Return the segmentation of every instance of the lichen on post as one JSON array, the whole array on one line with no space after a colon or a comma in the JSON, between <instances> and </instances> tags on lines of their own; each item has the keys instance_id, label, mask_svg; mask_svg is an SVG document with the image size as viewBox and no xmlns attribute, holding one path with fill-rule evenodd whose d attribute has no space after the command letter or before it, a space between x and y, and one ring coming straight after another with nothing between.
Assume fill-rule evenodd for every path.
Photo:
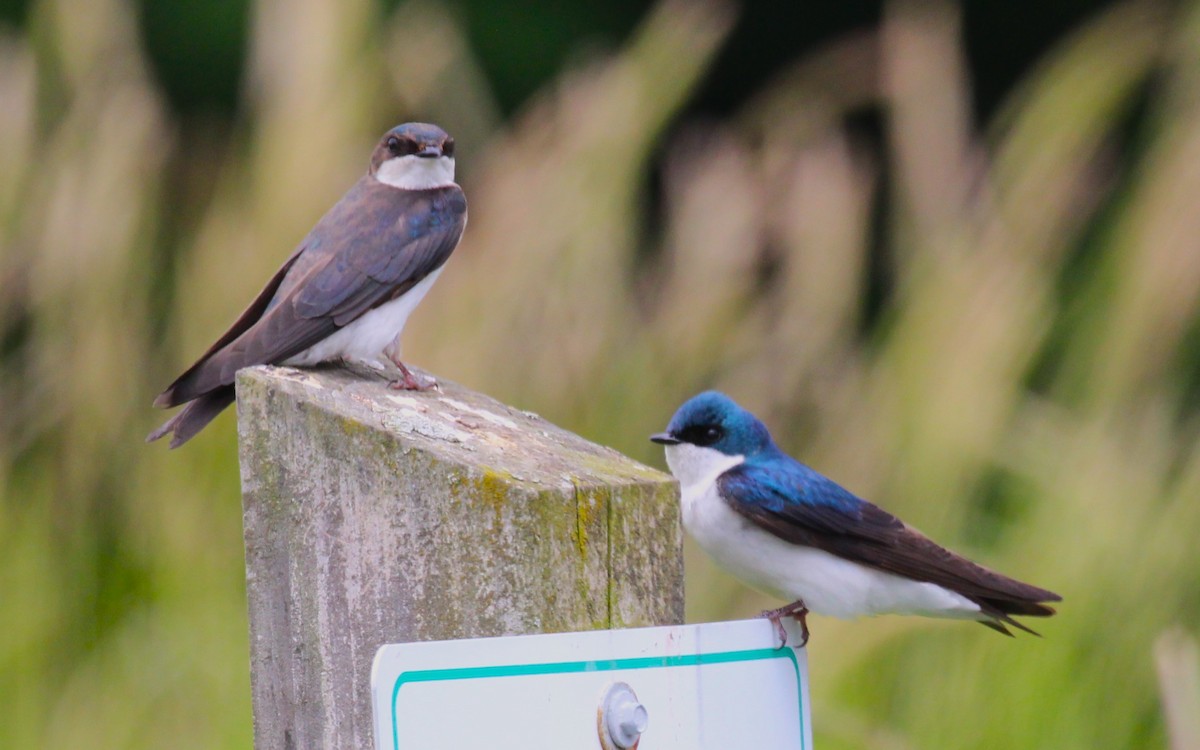
<instances>
[{"instance_id":1,"label":"lichen on post","mask_svg":"<svg viewBox=\"0 0 1200 750\"><path fill-rule=\"evenodd\" d=\"M256 748L372 748L368 675L374 651L382 643L678 623L683 615L681 540L676 483L668 476L517 409L443 380L440 390L416 393L391 391L377 374L341 368L309 370L263 367L241 371L237 380Z\"/></svg>"}]
</instances>

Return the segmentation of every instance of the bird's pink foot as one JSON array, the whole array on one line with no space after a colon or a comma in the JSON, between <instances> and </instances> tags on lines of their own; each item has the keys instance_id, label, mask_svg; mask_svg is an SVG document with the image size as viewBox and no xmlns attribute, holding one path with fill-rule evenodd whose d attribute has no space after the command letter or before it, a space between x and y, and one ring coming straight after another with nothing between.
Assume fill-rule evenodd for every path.
<instances>
[{"instance_id":1,"label":"bird's pink foot","mask_svg":"<svg viewBox=\"0 0 1200 750\"><path fill-rule=\"evenodd\" d=\"M401 375L399 379L390 381L388 387L394 390L399 390L420 391L429 390L437 387L437 381L431 377L419 377L410 371L402 362L397 359L388 357L399 370Z\"/></svg>"},{"instance_id":2,"label":"bird's pink foot","mask_svg":"<svg viewBox=\"0 0 1200 750\"><path fill-rule=\"evenodd\" d=\"M782 624L782 618L790 616L800 624L801 630L801 641L797 648L802 648L807 644L809 637L809 630L805 619L809 611L801 599L777 609L763 611L760 616L766 618L773 624L780 639L779 649L787 646L787 634Z\"/></svg>"}]
</instances>

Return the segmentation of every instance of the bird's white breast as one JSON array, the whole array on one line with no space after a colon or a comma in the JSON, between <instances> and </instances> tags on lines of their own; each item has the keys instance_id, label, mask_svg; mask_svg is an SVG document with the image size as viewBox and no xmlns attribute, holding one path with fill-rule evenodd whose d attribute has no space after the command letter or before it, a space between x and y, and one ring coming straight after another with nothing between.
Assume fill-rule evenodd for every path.
<instances>
[{"instance_id":1,"label":"bird's white breast","mask_svg":"<svg viewBox=\"0 0 1200 750\"><path fill-rule=\"evenodd\" d=\"M728 456L713 449L684 444L666 447L667 464L681 483L682 518L685 529L720 566L755 589L785 600L803 599L812 612L844 618L887 613L903 613L974 619L979 615L979 607L960 595L931 583L914 581L854 563L818 549L791 544L759 528L732 509L718 494L716 480L721 474L744 461L742 456Z\"/></svg>"},{"instance_id":2,"label":"bird's white breast","mask_svg":"<svg viewBox=\"0 0 1200 750\"><path fill-rule=\"evenodd\" d=\"M378 181L396 188L408 190L422 190L446 187L454 184L455 163L453 158L444 156L433 158L424 158L413 155L399 157L393 157L383 162L374 176Z\"/></svg>"},{"instance_id":3,"label":"bird's white breast","mask_svg":"<svg viewBox=\"0 0 1200 750\"><path fill-rule=\"evenodd\" d=\"M375 365L382 362L384 349L399 337L409 316L427 293L443 270L444 265L431 273L399 297L367 312L318 343L286 361L287 365L306 366L337 359L345 359Z\"/></svg>"}]
</instances>

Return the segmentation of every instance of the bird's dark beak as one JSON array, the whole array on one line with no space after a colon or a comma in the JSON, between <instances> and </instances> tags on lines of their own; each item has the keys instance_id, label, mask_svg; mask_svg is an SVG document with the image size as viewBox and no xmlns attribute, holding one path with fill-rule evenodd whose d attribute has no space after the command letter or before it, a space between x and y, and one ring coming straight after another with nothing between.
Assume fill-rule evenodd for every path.
<instances>
[{"instance_id":1,"label":"bird's dark beak","mask_svg":"<svg viewBox=\"0 0 1200 750\"><path fill-rule=\"evenodd\" d=\"M665 433L659 433L651 436L650 439L653 442L664 445L676 445L681 443L681 441L673 436L669 433L663 432Z\"/></svg>"},{"instance_id":2,"label":"bird's dark beak","mask_svg":"<svg viewBox=\"0 0 1200 750\"><path fill-rule=\"evenodd\" d=\"M428 145L418 152L415 155L421 158L436 158L442 156L442 149L438 146Z\"/></svg>"}]
</instances>

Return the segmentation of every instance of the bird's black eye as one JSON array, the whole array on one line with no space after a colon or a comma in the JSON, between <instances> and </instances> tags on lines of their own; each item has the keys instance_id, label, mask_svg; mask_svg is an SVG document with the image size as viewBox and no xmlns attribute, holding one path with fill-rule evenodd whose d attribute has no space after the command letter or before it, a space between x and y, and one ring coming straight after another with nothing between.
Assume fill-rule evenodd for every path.
<instances>
[{"instance_id":1,"label":"bird's black eye","mask_svg":"<svg viewBox=\"0 0 1200 750\"><path fill-rule=\"evenodd\" d=\"M719 425L712 424L708 425L696 425L685 429L679 437L685 442L701 447L705 447L710 446L720 441L724 436L724 429Z\"/></svg>"},{"instance_id":2,"label":"bird's black eye","mask_svg":"<svg viewBox=\"0 0 1200 750\"><path fill-rule=\"evenodd\" d=\"M385 143L390 153L394 156L401 156L413 154L417 151L416 144L410 139L403 139L394 135L388 137Z\"/></svg>"},{"instance_id":3,"label":"bird's black eye","mask_svg":"<svg viewBox=\"0 0 1200 750\"><path fill-rule=\"evenodd\" d=\"M444 156L453 158L454 154L455 143L452 138L447 138L442 145L442 152Z\"/></svg>"}]
</instances>

